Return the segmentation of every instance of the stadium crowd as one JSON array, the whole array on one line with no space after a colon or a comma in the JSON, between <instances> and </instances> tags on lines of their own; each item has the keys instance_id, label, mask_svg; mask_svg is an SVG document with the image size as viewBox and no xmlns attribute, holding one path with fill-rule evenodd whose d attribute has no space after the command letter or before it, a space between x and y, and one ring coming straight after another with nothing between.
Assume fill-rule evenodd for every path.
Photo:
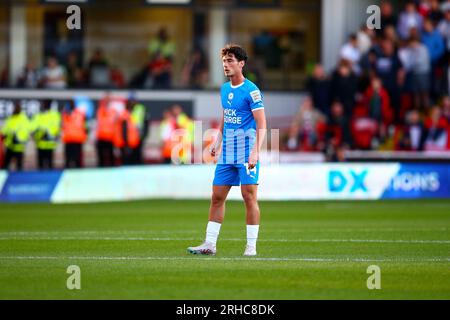
<instances>
[{"instance_id":1,"label":"stadium crowd","mask_svg":"<svg viewBox=\"0 0 450 320\"><path fill-rule=\"evenodd\" d=\"M80 53L75 50L59 49L56 43L54 49L46 57L45 65L40 67L31 62L26 64L15 82L15 87L31 89L40 88L53 89L76 88L97 88L120 89L124 88L143 89L171 89L173 85L173 61L176 50L176 46L167 33L166 29L161 28L155 37L149 41L147 49L147 58L137 72L127 80L123 71L116 65L110 62L101 46L96 49L85 65L83 64ZM201 89L207 84L208 69L205 55L201 47L196 47L187 58L183 66L179 88ZM7 68L0 73L0 87L7 87L9 82Z\"/></svg>"},{"instance_id":2,"label":"stadium crowd","mask_svg":"<svg viewBox=\"0 0 450 320\"><path fill-rule=\"evenodd\" d=\"M333 73L328 75L320 64L315 66L308 80L309 97L299 109L286 136L285 145L287 150L306 151L323 151L329 161L338 161L344 159L345 150L352 149L365 150L440 151L450 150L450 13L450 1L441 2L437 0L422 0L420 1L408 1L402 10L397 14L392 3L384 0L381 6L381 29L373 30L365 26L350 36L341 49L339 60Z\"/></svg>"},{"instance_id":3,"label":"stadium crowd","mask_svg":"<svg viewBox=\"0 0 450 320\"><path fill-rule=\"evenodd\" d=\"M99 101L95 116L95 121L89 121L86 110L73 100L65 102L61 110L56 101L48 100L41 101L40 112L29 118L21 107L20 102L15 103L12 114L5 120L0 132L0 141L4 148L0 152L1 169L22 171L28 141L33 140L36 148L36 159L37 169L48 170L54 169L55 152L59 144L63 144L64 154L64 168L80 168L85 167L85 156L82 150L90 135L95 140L97 167L109 167L125 165L138 165L144 163L143 154L143 146L149 130L149 113L145 106L138 101L132 93L127 99L121 97L113 96L108 93ZM161 154L161 162L172 163L172 148L178 143L182 143L183 147L179 149L178 159L181 163L185 163L191 155L190 148L193 137L193 122L186 114L180 105L176 104L164 111L164 118L160 123L159 134ZM184 129L178 140L174 139L177 129Z\"/></svg>"},{"instance_id":4,"label":"stadium crowd","mask_svg":"<svg viewBox=\"0 0 450 320\"><path fill-rule=\"evenodd\" d=\"M381 28L373 30L364 25L343 44L335 69L329 75L319 63L313 67L306 84L308 96L301 105L284 137L283 149L289 151L324 152L328 161L344 161L346 150L434 151L450 151L450 1L428 0L410 1L397 13L391 1L386 0L381 3ZM148 43L149 60L127 85L119 69L109 63L101 49L96 50L86 67L82 67L76 53L71 52L65 57L50 56L44 68L38 69L31 64L26 65L16 84L24 88L83 88L126 87L166 89L172 86L172 62L177 48L165 30L161 29L156 37ZM21 167L26 142L30 136L36 141L39 169L53 169L53 154L59 138L64 143L66 167L83 167L82 146L87 138L86 116L70 101L62 111L50 107L51 101L43 101L41 112L30 120L22 113L18 104L14 107L14 113L4 124L1 130L6 152L3 167L7 169L12 159L16 159L17 167ZM96 112L96 139L98 166L142 163L142 147L149 124L146 114L146 108L132 97L121 102L125 107L119 111L109 107L112 97L106 96L99 103ZM183 143L192 142L192 121L178 105L164 112L160 127L161 153L164 162L170 162L173 143L171 139L174 129L183 128L189 133ZM182 80L184 86L195 89L202 88L207 80L208 70L204 53L196 48L189 57L183 69ZM190 154L180 154L186 162ZM248 68L246 76L253 71Z\"/></svg>"}]
</instances>

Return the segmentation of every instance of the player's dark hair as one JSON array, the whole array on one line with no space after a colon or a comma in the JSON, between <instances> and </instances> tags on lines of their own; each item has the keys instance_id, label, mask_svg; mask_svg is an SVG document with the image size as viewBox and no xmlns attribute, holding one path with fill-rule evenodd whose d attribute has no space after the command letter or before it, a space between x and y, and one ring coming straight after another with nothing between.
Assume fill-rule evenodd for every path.
<instances>
[{"instance_id":1,"label":"player's dark hair","mask_svg":"<svg viewBox=\"0 0 450 320\"><path fill-rule=\"evenodd\" d=\"M242 61L247 62L248 58L247 52L241 46L234 44L228 44L222 49L221 53L222 57L226 56L230 54L233 54L239 62Z\"/></svg>"}]
</instances>

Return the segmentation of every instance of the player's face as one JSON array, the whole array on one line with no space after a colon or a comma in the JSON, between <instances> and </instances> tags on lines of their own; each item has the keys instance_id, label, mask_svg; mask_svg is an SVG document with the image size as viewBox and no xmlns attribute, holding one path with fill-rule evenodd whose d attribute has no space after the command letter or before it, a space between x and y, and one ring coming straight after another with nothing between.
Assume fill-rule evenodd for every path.
<instances>
[{"instance_id":1,"label":"player's face","mask_svg":"<svg viewBox=\"0 0 450 320\"><path fill-rule=\"evenodd\" d=\"M242 73L242 69L244 65L244 61L238 61L234 55L235 54L230 54L228 55L223 57L222 59L224 72L226 77L231 77L238 74Z\"/></svg>"}]
</instances>

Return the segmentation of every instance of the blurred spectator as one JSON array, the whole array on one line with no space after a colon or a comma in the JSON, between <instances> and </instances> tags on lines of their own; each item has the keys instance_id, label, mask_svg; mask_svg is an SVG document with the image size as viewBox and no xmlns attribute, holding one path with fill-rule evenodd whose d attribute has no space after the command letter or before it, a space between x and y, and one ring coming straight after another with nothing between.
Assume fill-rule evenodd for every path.
<instances>
[{"instance_id":1,"label":"blurred spectator","mask_svg":"<svg viewBox=\"0 0 450 320\"><path fill-rule=\"evenodd\" d=\"M441 10L444 12L448 10L450 10L450 1L448 0L442 0L443 3L441 5Z\"/></svg>"},{"instance_id":2,"label":"blurred spectator","mask_svg":"<svg viewBox=\"0 0 450 320\"><path fill-rule=\"evenodd\" d=\"M376 45L371 48L368 53L362 56L360 62L360 67L362 71L360 75L360 87L365 88L368 86L368 79L369 79L376 74L376 70L377 58L380 53L380 49L378 45Z\"/></svg>"},{"instance_id":3,"label":"blurred spectator","mask_svg":"<svg viewBox=\"0 0 450 320\"><path fill-rule=\"evenodd\" d=\"M414 104L415 108L419 108L423 109L428 108L429 104L430 77L431 65L430 56L426 46L422 44L418 38L410 38L409 43L411 64L412 80L412 87L414 99Z\"/></svg>"},{"instance_id":4,"label":"blurred spectator","mask_svg":"<svg viewBox=\"0 0 450 320\"><path fill-rule=\"evenodd\" d=\"M293 150L298 150L309 151L316 150L316 146L318 141L317 127L320 122L324 122L324 116L318 110L314 108L313 101L310 97L307 97L299 109L291 125L288 143L288 149Z\"/></svg>"},{"instance_id":5,"label":"blurred spectator","mask_svg":"<svg viewBox=\"0 0 450 320\"><path fill-rule=\"evenodd\" d=\"M437 99L440 93L444 76L443 75L443 71L441 67L441 63L444 56L446 52L445 43L443 38L439 31L435 28L433 23L430 19L426 19L424 23L424 31L422 35L422 41L427 48L429 52L431 62L430 83L430 93L433 100Z\"/></svg>"},{"instance_id":6,"label":"blurred spectator","mask_svg":"<svg viewBox=\"0 0 450 320\"><path fill-rule=\"evenodd\" d=\"M442 111L443 115L447 121L447 122L450 126L450 97L448 96L446 96L442 101Z\"/></svg>"},{"instance_id":7,"label":"blurred spectator","mask_svg":"<svg viewBox=\"0 0 450 320\"><path fill-rule=\"evenodd\" d=\"M353 74L350 63L344 60L342 60L333 74L331 84L332 99L341 102L344 108L344 112L345 116L350 118L352 113L353 108L355 103L355 98L357 91L357 77Z\"/></svg>"},{"instance_id":8,"label":"blurred spectator","mask_svg":"<svg viewBox=\"0 0 450 320\"><path fill-rule=\"evenodd\" d=\"M37 87L39 83L39 74L37 69L36 69L34 64L30 62L26 64L26 65L18 77L17 86L20 88L37 88Z\"/></svg>"},{"instance_id":9,"label":"blurred spectator","mask_svg":"<svg viewBox=\"0 0 450 320\"><path fill-rule=\"evenodd\" d=\"M81 168L83 164L83 153L82 151L83 145L87 139L87 132L85 116L84 112L75 106L75 102L71 99L65 108L62 115L62 139L65 149L65 168Z\"/></svg>"},{"instance_id":10,"label":"blurred spectator","mask_svg":"<svg viewBox=\"0 0 450 320\"><path fill-rule=\"evenodd\" d=\"M177 141L182 144L182 150L180 150L179 157L180 162L185 164L189 162L191 158L192 144L194 136L194 123L184 111L182 107L178 104L174 104L171 109L173 115L175 119L176 129L182 130L184 131L181 137L181 141Z\"/></svg>"},{"instance_id":11,"label":"blurred spectator","mask_svg":"<svg viewBox=\"0 0 450 320\"><path fill-rule=\"evenodd\" d=\"M152 88L157 89L169 89L171 86L172 62L158 51L155 54L150 62L148 67L150 80Z\"/></svg>"},{"instance_id":12,"label":"blurred spectator","mask_svg":"<svg viewBox=\"0 0 450 320\"><path fill-rule=\"evenodd\" d=\"M132 104L128 103L125 109L121 110L118 115L116 122L115 120L114 139L114 146L119 150L121 159L121 165L131 165L136 164L134 157L141 141L140 142L139 130L137 126L133 121L131 116L132 108Z\"/></svg>"},{"instance_id":13,"label":"blurred spectator","mask_svg":"<svg viewBox=\"0 0 450 320\"><path fill-rule=\"evenodd\" d=\"M176 49L175 43L170 39L166 29L162 27L158 32L157 37L151 40L148 46L148 50L151 61L159 53L163 58L168 60L172 62Z\"/></svg>"},{"instance_id":14,"label":"blurred spectator","mask_svg":"<svg viewBox=\"0 0 450 320\"><path fill-rule=\"evenodd\" d=\"M137 128L139 137L139 142L137 147L132 149L131 158L131 164L142 164L143 162L142 151L143 147L143 143L147 135L149 118L149 113L144 105L137 100L135 95L133 92L129 97L127 104L127 107L130 112L131 121L133 126Z\"/></svg>"},{"instance_id":15,"label":"blurred spectator","mask_svg":"<svg viewBox=\"0 0 450 320\"><path fill-rule=\"evenodd\" d=\"M418 12L414 1L408 1L403 12L400 13L398 24L398 31L400 38L404 40L409 38L411 35L411 29L415 29L420 32L422 31L423 23L423 18Z\"/></svg>"},{"instance_id":16,"label":"blurred spectator","mask_svg":"<svg viewBox=\"0 0 450 320\"><path fill-rule=\"evenodd\" d=\"M440 33L434 26L430 19L426 19L424 23L424 31L422 34L422 41L428 50L432 65L435 67L444 55L446 51L443 37Z\"/></svg>"},{"instance_id":17,"label":"blurred spectator","mask_svg":"<svg viewBox=\"0 0 450 320\"><path fill-rule=\"evenodd\" d=\"M370 86L365 93L364 97L368 110L368 114L369 118L375 121L377 125L376 139L378 140L377 143L381 141L382 143L386 139L387 135L388 126L392 123L393 119L393 115L391 107L390 98L388 93L383 86L382 81L378 78L373 78Z\"/></svg>"},{"instance_id":18,"label":"blurred spectator","mask_svg":"<svg viewBox=\"0 0 450 320\"><path fill-rule=\"evenodd\" d=\"M28 141L30 132L30 123L28 118L25 113L21 111L21 105L16 101L12 115L7 118L1 130L1 134L0 135L3 140L3 143L6 149L4 162L2 169L8 170L12 161L14 161L16 166L16 171L21 171L23 168L23 158L27 141Z\"/></svg>"},{"instance_id":19,"label":"blurred spectator","mask_svg":"<svg viewBox=\"0 0 450 320\"><path fill-rule=\"evenodd\" d=\"M189 56L183 68L182 75L182 83L183 87L194 89L200 89L204 88L207 83L208 77L208 73L207 62L203 51L197 48Z\"/></svg>"},{"instance_id":20,"label":"blurred spectator","mask_svg":"<svg viewBox=\"0 0 450 320\"><path fill-rule=\"evenodd\" d=\"M450 5L449 8L445 11L444 15L444 19L439 23L437 28L443 37L446 43L446 48L448 53L450 50Z\"/></svg>"},{"instance_id":21,"label":"blurred spectator","mask_svg":"<svg viewBox=\"0 0 450 320\"><path fill-rule=\"evenodd\" d=\"M41 85L45 88L52 89L64 89L67 85L66 76L66 72L63 66L60 65L55 57L48 57L46 66L42 72L42 77L40 81Z\"/></svg>"},{"instance_id":22,"label":"blurred spectator","mask_svg":"<svg viewBox=\"0 0 450 320\"><path fill-rule=\"evenodd\" d=\"M94 53L88 64L88 77L90 86L98 88L105 87L110 87L111 83L110 79L110 75L109 64L104 56L103 49L97 48Z\"/></svg>"},{"instance_id":23,"label":"blurred spectator","mask_svg":"<svg viewBox=\"0 0 450 320\"><path fill-rule=\"evenodd\" d=\"M170 110L165 110L163 113L163 118L160 124L159 132L161 141L162 141L161 152L163 160L163 163L168 164L173 163L171 158L172 154L172 149L174 145L174 141L172 139L173 134L176 129L176 120Z\"/></svg>"},{"instance_id":24,"label":"blurred spectator","mask_svg":"<svg viewBox=\"0 0 450 320\"><path fill-rule=\"evenodd\" d=\"M110 71L110 76L111 82L114 88L119 88L117 89L124 88L126 83L125 81L125 77L121 70L116 65L112 65Z\"/></svg>"},{"instance_id":25,"label":"blurred spectator","mask_svg":"<svg viewBox=\"0 0 450 320\"><path fill-rule=\"evenodd\" d=\"M442 109L438 106L434 106L430 111L429 115L425 121L425 126L427 130L427 134L425 142L425 151L445 151L447 148L447 140L448 138L447 133L447 129L448 123L446 118L442 114Z\"/></svg>"},{"instance_id":26,"label":"blurred spectator","mask_svg":"<svg viewBox=\"0 0 450 320\"><path fill-rule=\"evenodd\" d=\"M441 9L439 0L430 0L430 9L428 15L428 17L432 22L435 28L437 26L442 19L443 21L444 16L443 12Z\"/></svg>"},{"instance_id":27,"label":"blurred spectator","mask_svg":"<svg viewBox=\"0 0 450 320\"><path fill-rule=\"evenodd\" d=\"M385 28L383 37L387 40L391 41L393 44L397 44L399 41L398 35L395 27L393 26L389 26Z\"/></svg>"},{"instance_id":28,"label":"blurred spectator","mask_svg":"<svg viewBox=\"0 0 450 320\"><path fill-rule=\"evenodd\" d=\"M385 34L385 30L389 27L394 27L394 29L397 25L397 20L398 22L396 15L394 14L394 10L391 2L389 1L383 1L381 4L381 29L376 30L377 34L377 36L381 36Z\"/></svg>"},{"instance_id":29,"label":"blurred spectator","mask_svg":"<svg viewBox=\"0 0 450 320\"><path fill-rule=\"evenodd\" d=\"M416 0L417 4L417 9L419 13L424 19L427 18L430 13L431 9L431 7L430 0Z\"/></svg>"},{"instance_id":30,"label":"blurred spectator","mask_svg":"<svg viewBox=\"0 0 450 320\"><path fill-rule=\"evenodd\" d=\"M52 110L51 106L52 102L51 100L44 100L41 104L41 112L35 115L31 123L31 131L37 147L37 160L39 169L44 170L53 170L53 155L58 143L58 138L60 134L61 124L61 117L58 110Z\"/></svg>"},{"instance_id":31,"label":"blurred spectator","mask_svg":"<svg viewBox=\"0 0 450 320\"><path fill-rule=\"evenodd\" d=\"M372 40L375 36L374 30L369 29L365 24L359 31L357 34L357 47L359 51L360 55L364 55L368 53L372 46L373 45Z\"/></svg>"},{"instance_id":32,"label":"blurred spectator","mask_svg":"<svg viewBox=\"0 0 450 320\"><path fill-rule=\"evenodd\" d=\"M416 110L411 110L407 115L406 122L404 126L400 126L396 129L395 140L396 149L400 151L421 151L423 150L426 137L426 130L424 125L420 117L420 113Z\"/></svg>"},{"instance_id":33,"label":"blurred spectator","mask_svg":"<svg viewBox=\"0 0 450 320\"><path fill-rule=\"evenodd\" d=\"M380 123L390 124L392 120L392 113L391 109L390 98L381 81L379 78L373 78L370 86L365 93L365 97L368 108L369 113L369 117L375 120Z\"/></svg>"},{"instance_id":34,"label":"blurred spectator","mask_svg":"<svg viewBox=\"0 0 450 320\"><path fill-rule=\"evenodd\" d=\"M325 142L326 144L326 157L328 161L345 161L344 152L350 148L352 144L352 138L350 128L350 124L347 117L345 116L343 104L337 101L332 104L331 111L331 115L327 122Z\"/></svg>"},{"instance_id":35,"label":"blurred spectator","mask_svg":"<svg viewBox=\"0 0 450 320\"><path fill-rule=\"evenodd\" d=\"M84 71L81 66L81 61L80 63L79 58L76 52L70 52L67 58L67 78L68 86L71 88L83 88L87 85L85 72Z\"/></svg>"},{"instance_id":36,"label":"blurred spectator","mask_svg":"<svg viewBox=\"0 0 450 320\"><path fill-rule=\"evenodd\" d=\"M379 137L378 139L377 134L379 127L379 123L369 117L368 116L358 112L355 115L351 123L352 145L352 149L365 150L376 150L379 145ZM355 109L358 110L359 108Z\"/></svg>"},{"instance_id":37,"label":"blurred spectator","mask_svg":"<svg viewBox=\"0 0 450 320\"><path fill-rule=\"evenodd\" d=\"M309 77L307 84L307 89L313 101L313 105L322 113L325 115L330 115L331 93L331 81L326 74L324 69L322 65L318 64L314 66L314 68L311 77Z\"/></svg>"},{"instance_id":38,"label":"blurred spectator","mask_svg":"<svg viewBox=\"0 0 450 320\"><path fill-rule=\"evenodd\" d=\"M376 74L382 81L383 85L386 89L391 99L391 103L394 109L394 113L397 119L399 119L400 109L400 89L404 82L405 73L401 62L395 49L394 43L391 41L386 39L381 42L381 51L378 56L376 62Z\"/></svg>"},{"instance_id":39,"label":"blurred spectator","mask_svg":"<svg viewBox=\"0 0 450 320\"><path fill-rule=\"evenodd\" d=\"M99 101L99 106L97 110L96 121L97 119L96 134L96 144L98 167L109 167L114 165L114 150L113 146L114 134L116 118L116 111L113 107L111 103L111 97L109 93Z\"/></svg>"},{"instance_id":40,"label":"blurred spectator","mask_svg":"<svg viewBox=\"0 0 450 320\"><path fill-rule=\"evenodd\" d=\"M349 61L352 69L355 73L359 72L358 62L359 63L361 56L358 46L357 36L353 33L349 38L348 42L342 47L340 54L340 58L344 60Z\"/></svg>"}]
</instances>

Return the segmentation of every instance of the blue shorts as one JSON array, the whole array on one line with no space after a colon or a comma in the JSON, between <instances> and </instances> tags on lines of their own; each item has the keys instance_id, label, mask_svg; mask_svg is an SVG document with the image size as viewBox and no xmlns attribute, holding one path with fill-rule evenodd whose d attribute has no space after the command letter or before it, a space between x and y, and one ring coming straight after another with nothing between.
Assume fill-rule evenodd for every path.
<instances>
[{"instance_id":1,"label":"blue shorts","mask_svg":"<svg viewBox=\"0 0 450 320\"><path fill-rule=\"evenodd\" d=\"M228 186L251 185L258 185L260 163L259 165L259 161L254 169L248 171L248 163L244 164L219 164L216 166L215 175L213 183L214 186Z\"/></svg>"}]
</instances>

